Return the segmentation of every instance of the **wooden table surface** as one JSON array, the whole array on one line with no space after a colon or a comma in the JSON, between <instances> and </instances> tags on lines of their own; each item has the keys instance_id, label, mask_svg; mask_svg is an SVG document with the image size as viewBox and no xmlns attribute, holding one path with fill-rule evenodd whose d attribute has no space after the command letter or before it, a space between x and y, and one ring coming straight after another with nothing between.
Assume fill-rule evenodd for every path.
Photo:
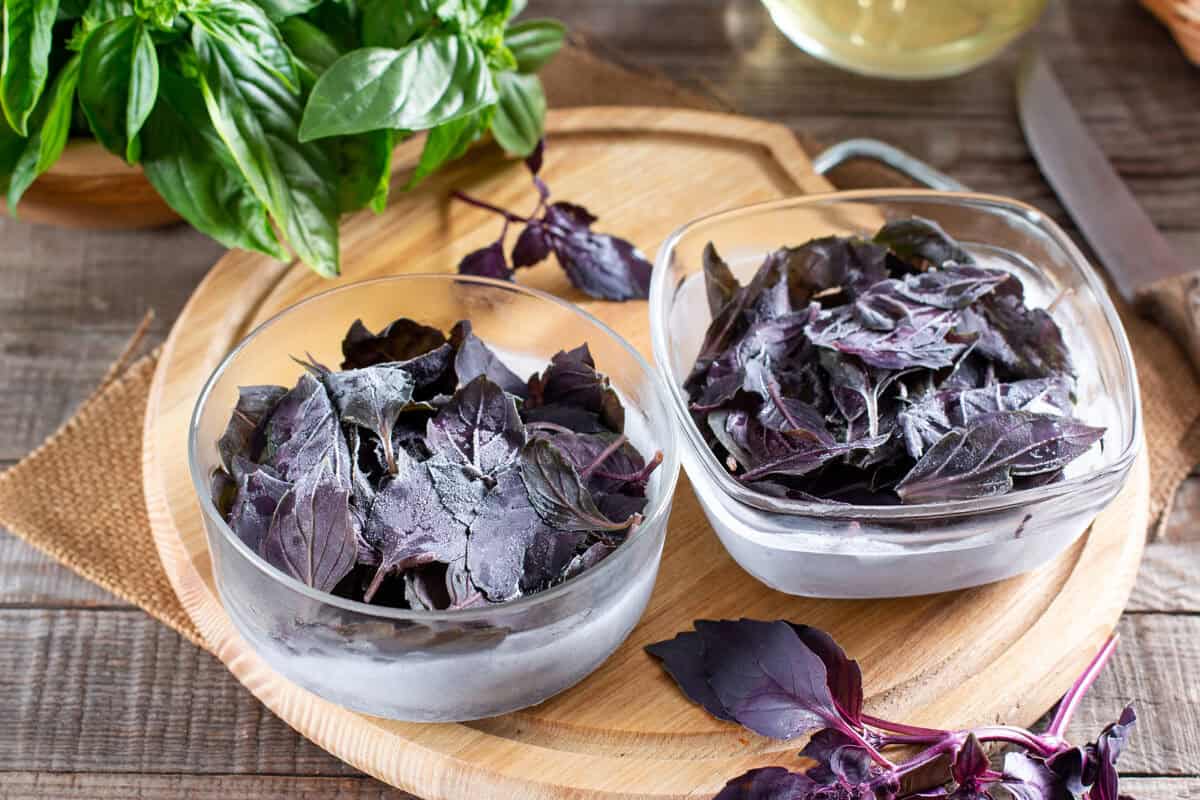
<instances>
[{"instance_id":1,"label":"wooden table surface","mask_svg":"<svg viewBox=\"0 0 1200 800\"><path fill-rule=\"evenodd\" d=\"M268 712L211 656L0 530L0 798L396 798L402 794L361 775L305 740ZM715 95L731 108L785 123L824 141L871 135L900 145L978 190L1016 196L1048 211L1071 230L1060 205L1029 155L1015 116L1012 79L1019 54L1015 49L967 76L923 85L862 79L830 68L800 53L770 27L756 0L532 0L531 14L558 16L608 51ZM158 311L152 334L160 339L200 277L222 252L219 246L182 226L154 233L79 233L2 221L0 234L0 467L13 463L49 435L98 381L148 307ZM1163 29L1132 0L1076 0L1056 3L1029 38L1042 46L1093 133L1157 225L1184 256L1200 251L1200 70L1187 64ZM1077 716L1076 733L1091 736L1131 698L1138 704L1139 728L1120 765L1130 778L1123 788L1141 800L1200 798L1200 506L1200 474L1184 484L1164 531L1152 539L1128 610L1120 624L1122 647Z\"/></svg>"}]
</instances>

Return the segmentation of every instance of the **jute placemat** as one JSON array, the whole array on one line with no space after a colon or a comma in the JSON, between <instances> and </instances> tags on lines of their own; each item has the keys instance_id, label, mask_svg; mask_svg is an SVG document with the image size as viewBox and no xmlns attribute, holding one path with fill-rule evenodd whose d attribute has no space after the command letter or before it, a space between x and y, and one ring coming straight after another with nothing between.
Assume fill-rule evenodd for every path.
<instances>
[{"instance_id":1,"label":"jute placemat","mask_svg":"<svg viewBox=\"0 0 1200 800\"><path fill-rule=\"evenodd\" d=\"M112 593L140 607L202 648L205 643L178 601L159 562L149 526L142 491L142 426L157 353L132 358L141 336L140 330L97 390L59 431L13 468L0 475L0 525ZM1151 518L1160 520L1180 482L1200 460L1200 386L1183 353L1158 329L1123 309L1122 315L1134 349L1140 377L1152 476ZM655 75L621 66L597 56L592 49L576 45L564 51L545 75L548 93L554 105L651 104L721 109L721 103ZM848 189L899 185L904 181L881 166L850 164L830 176L836 187ZM817 146L805 140L810 153Z\"/></svg>"}]
</instances>

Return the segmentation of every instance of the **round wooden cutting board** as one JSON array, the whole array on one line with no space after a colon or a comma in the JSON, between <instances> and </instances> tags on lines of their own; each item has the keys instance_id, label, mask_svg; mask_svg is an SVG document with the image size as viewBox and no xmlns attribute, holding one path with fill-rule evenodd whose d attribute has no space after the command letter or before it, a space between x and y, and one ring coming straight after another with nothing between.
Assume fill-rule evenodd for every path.
<instances>
[{"instance_id":1,"label":"round wooden cutting board","mask_svg":"<svg viewBox=\"0 0 1200 800\"><path fill-rule=\"evenodd\" d=\"M870 711L917 724L957 727L999 719L1030 724L1055 702L1115 624L1134 581L1148 518L1148 470L1143 455L1122 494L1084 537L1058 560L1032 574L963 592L885 601L837 601L796 598L769 590L736 567L713 535L686 479L680 482L657 588L644 618L623 647L584 683L537 707L477 723L428 725L396 723L347 711L303 691L272 672L243 642L220 605L186 461L186 425L200 387L222 356L255 324L296 301L331 286L299 265L278 265L263 257L239 252L223 257L199 286L173 329L158 367L147 413L144 446L146 493L158 548L170 579L213 651L258 698L304 735L356 767L423 798L674 798L711 796L730 778L754 766L795 763L796 743L772 742L711 718L684 698L642 647L688 628L694 618L785 618L826 628L862 663ZM651 254L677 225L705 213L782 196L830 190L786 128L745 118L692 111L634 108L593 108L551 112L545 176L556 197L585 204L601 218L596 229L620 233ZM354 215L343 225L343 282L401 272L452 271L462 255L495 239L497 218L446 199L454 187L518 210L535 204L526 171L488 146L411 192L397 192L387 213ZM646 304L588 302L568 285L555 264L522 271L520 281L578 301L650 355ZM399 167L415 163L420 143L412 143L396 153Z\"/></svg>"}]
</instances>

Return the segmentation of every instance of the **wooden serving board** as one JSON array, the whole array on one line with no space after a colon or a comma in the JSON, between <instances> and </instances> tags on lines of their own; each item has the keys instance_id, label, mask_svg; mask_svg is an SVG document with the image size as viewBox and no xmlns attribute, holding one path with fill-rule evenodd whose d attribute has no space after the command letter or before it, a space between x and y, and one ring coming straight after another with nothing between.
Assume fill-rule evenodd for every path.
<instances>
[{"instance_id":1,"label":"wooden serving board","mask_svg":"<svg viewBox=\"0 0 1200 800\"><path fill-rule=\"evenodd\" d=\"M1133 583L1148 518L1146 460L1140 459L1125 490L1088 533L1060 559L1033 574L957 593L883 601L806 600L774 592L749 577L723 552L685 479L680 482L658 583L648 611L625 645L584 683L534 708L473 724L404 724L353 713L317 698L273 673L242 641L219 603L186 460L186 425L200 387L217 362L253 325L329 284L299 265L280 266L261 256L233 252L218 263L194 293L166 343L149 401L144 444L146 494L158 549L174 587L218 658L267 706L314 742L372 775L424 798L676 798L712 795L730 778L753 766L794 763L797 744L768 741L710 717L684 699L642 647L689 627L694 618L786 618L827 628L863 665L870 710L920 725L961 726L999 719L1030 724L1054 703L1115 624ZM621 233L651 253L676 226L701 214L761 200L829 189L786 128L745 118L704 112L635 108L585 108L551 113L545 177L558 197L583 203L600 216L599 229ZM406 271L451 271L465 253L496 238L497 219L446 199L454 187L508 207L530 208L534 201L524 169L488 147L437 176L415 192L397 195L387 213L356 215L343 225L344 279L348 281ZM521 273L521 281L578 300L650 355L646 304L587 302L570 288L556 266L548 264ZM398 150L397 164L415 164L419 143Z\"/></svg>"}]
</instances>

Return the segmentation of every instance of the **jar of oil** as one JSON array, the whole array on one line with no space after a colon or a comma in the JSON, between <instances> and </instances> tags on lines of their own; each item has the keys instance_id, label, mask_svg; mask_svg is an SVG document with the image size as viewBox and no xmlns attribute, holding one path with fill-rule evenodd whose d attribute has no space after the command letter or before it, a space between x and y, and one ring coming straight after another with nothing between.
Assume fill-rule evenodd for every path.
<instances>
[{"instance_id":1,"label":"jar of oil","mask_svg":"<svg viewBox=\"0 0 1200 800\"><path fill-rule=\"evenodd\" d=\"M763 0L776 25L795 43L809 53L828 62L859 73L884 77L916 79L942 77L962 73L988 60L1037 21L1048 0Z\"/></svg>"}]
</instances>

